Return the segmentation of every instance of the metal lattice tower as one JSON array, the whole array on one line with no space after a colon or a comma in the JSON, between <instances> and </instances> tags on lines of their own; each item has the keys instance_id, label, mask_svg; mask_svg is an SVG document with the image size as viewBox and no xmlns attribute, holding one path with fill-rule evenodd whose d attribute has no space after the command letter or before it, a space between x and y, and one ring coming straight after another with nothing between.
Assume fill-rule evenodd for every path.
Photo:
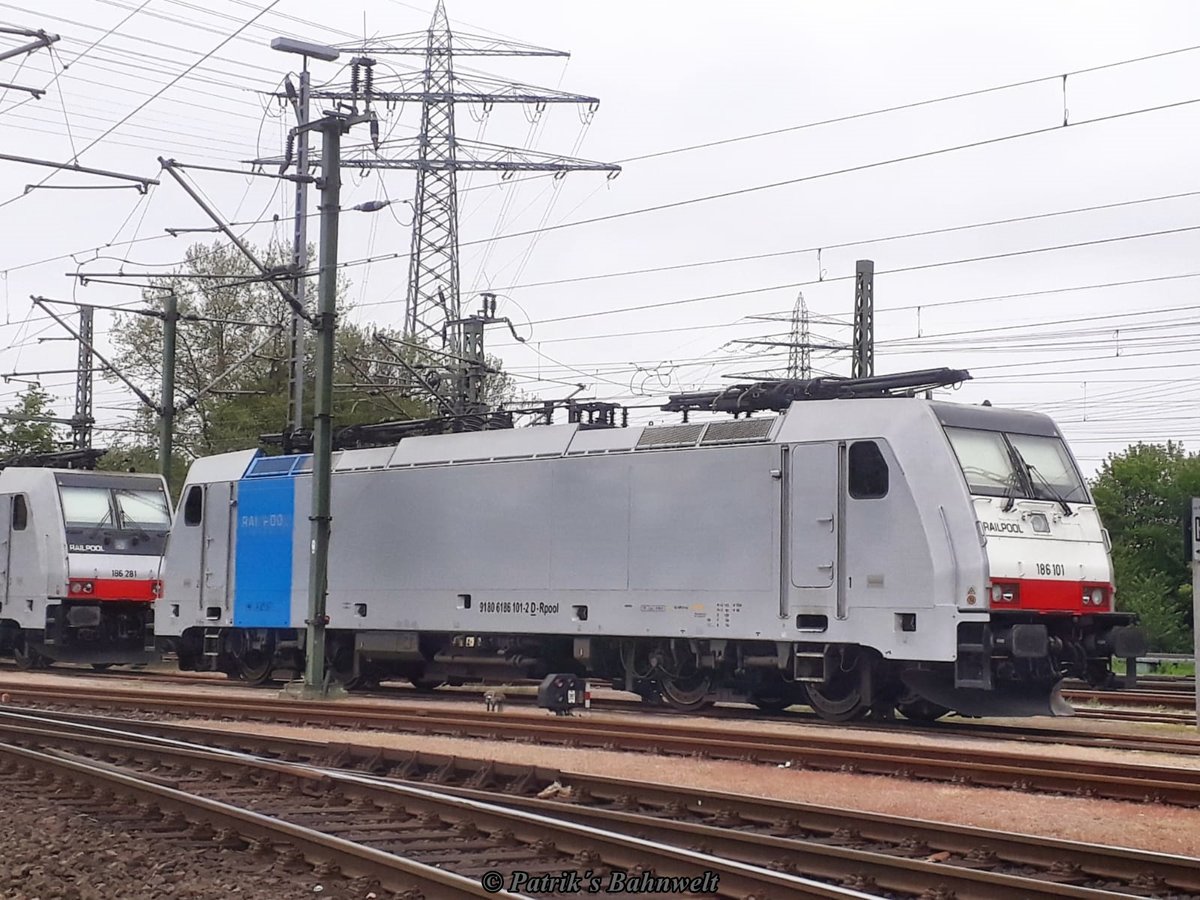
<instances>
[{"instance_id":1,"label":"metal lattice tower","mask_svg":"<svg viewBox=\"0 0 1200 900\"><path fill-rule=\"evenodd\" d=\"M451 30L443 1L439 0L427 31L385 37L354 45L360 55L353 59L351 83L312 89L311 97L349 102L355 105L421 103L421 128L419 136L344 148L342 165L348 168L409 169L416 171L413 231L405 316L406 337L443 349L453 358L464 358L463 316L460 283L457 179L459 172L490 171L505 173L536 171L558 174L580 170L620 172L617 165L458 138L455 128L455 106L476 103L487 113L497 103L532 105L540 112L548 104L573 104L587 106L589 115L600 103L595 97L530 86L485 75L456 73L456 57L569 57L567 52ZM375 56L416 56L424 59L423 71L375 77ZM458 397L456 406L470 406L470 398Z\"/></svg>"},{"instance_id":2,"label":"metal lattice tower","mask_svg":"<svg viewBox=\"0 0 1200 900\"><path fill-rule=\"evenodd\" d=\"M77 375L75 408L72 420L72 446L78 450L90 450L92 446L93 404L93 389L92 346L94 339L94 309L89 306L82 306L79 312L80 317L77 362Z\"/></svg>"},{"instance_id":3,"label":"metal lattice tower","mask_svg":"<svg viewBox=\"0 0 1200 900\"><path fill-rule=\"evenodd\" d=\"M787 377L793 379L806 379L811 377L811 351L808 309L802 292L799 292L793 311L788 364Z\"/></svg>"},{"instance_id":4,"label":"metal lattice tower","mask_svg":"<svg viewBox=\"0 0 1200 900\"><path fill-rule=\"evenodd\" d=\"M854 328L852 343L853 347L851 377L869 377L874 375L874 263L870 260L858 260L856 264Z\"/></svg>"},{"instance_id":5,"label":"metal lattice tower","mask_svg":"<svg viewBox=\"0 0 1200 900\"><path fill-rule=\"evenodd\" d=\"M436 329L430 325L441 316L443 322L459 320L462 316L459 281L457 183L452 36L443 3L439 0L429 29L425 52L421 126L414 206L414 218L404 332L411 336L425 337ZM453 341L456 350L461 349L462 341ZM449 341L442 334L443 347Z\"/></svg>"},{"instance_id":6,"label":"metal lattice tower","mask_svg":"<svg viewBox=\"0 0 1200 900\"><path fill-rule=\"evenodd\" d=\"M849 325L846 321L837 317L819 314L811 315L802 292L798 294L790 316L781 313L749 316L750 320L791 323L788 333L751 338L735 339L732 344L760 348L769 352L776 348L787 350L786 370L782 367L761 372L731 374L724 377L739 377L805 379L813 377L813 350L822 351L824 355L839 354L852 349L850 345L811 331L810 327L814 324L841 329Z\"/></svg>"}]
</instances>

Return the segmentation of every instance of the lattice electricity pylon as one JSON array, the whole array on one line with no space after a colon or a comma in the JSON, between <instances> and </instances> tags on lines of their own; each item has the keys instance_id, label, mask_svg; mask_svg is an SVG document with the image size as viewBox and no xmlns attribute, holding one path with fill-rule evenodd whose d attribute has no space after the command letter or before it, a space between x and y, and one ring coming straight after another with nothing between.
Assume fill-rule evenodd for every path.
<instances>
[{"instance_id":1,"label":"lattice electricity pylon","mask_svg":"<svg viewBox=\"0 0 1200 900\"><path fill-rule=\"evenodd\" d=\"M736 373L724 377L743 378L747 377L805 379L814 377L813 350L825 351L823 356L827 357L841 354L852 349L851 345L811 331L811 324L817 324L840 328L850 325L844 320L836 317L810 314L802 292L798 296L790 316L785 318L785 314L772 314L749 316L752 321L789 321L791 326L788 335L769 335L753 338L735 340L731 342L739 345L766 348L762 351L769 354L785 347L789 355L785 371L781 374L778 370L753 373Z\"/></svg>"},{"instance_id":2,"label":"lattice electricity pylon","mask_svg":"<svg viewBox=\"0 0 1200 900\"><path fill-rule=\"evenodd\" d=\"M617 165L457 139L455 132L455 104L482 104L487 110L495 103L533 104L540 108L553 103L583 104L593 111L600 101L593 97L530 86L479 75L457 76L454 70L455 57L567 57L566 52L472 34L451 32L443 2L439 0L428 31L392 36L353 45L360 54L353 62L350 83L312 89L311 97L359 104L420 102L422 111L420 134L417 139L343 148L343 165L349 168L411 169L416 171L414 218L404 330L409 337L457 353L463 344L457 323L463 320L460 292L457 173L461 171L546 171L560 174L578 169L619 173ZM425 66L422 72L375 78L373 56L422 56Z\"/></svg>"},{"instance_id":3,"label":"lattice electricity pylon","mask_svg":"<svg viewBox=\"0 0 1200 900\"><path fill-rule=\"evenodd\" d=\"M787 377L793 379L806 379L811 377L811 353L808 309L802 292L799 292L793 311Z\"/></svg>"}]
</instances>

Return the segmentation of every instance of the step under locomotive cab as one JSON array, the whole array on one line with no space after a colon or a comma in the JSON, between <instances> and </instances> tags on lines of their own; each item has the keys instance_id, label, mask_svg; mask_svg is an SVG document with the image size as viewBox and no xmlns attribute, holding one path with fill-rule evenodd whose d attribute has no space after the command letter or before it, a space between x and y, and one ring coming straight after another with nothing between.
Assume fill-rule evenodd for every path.
<instances>
[{"instance_id":1,"label":"step under locomotive cab","mask_svg":"<svg viewBox=\"0 0 1200 900\"><path fill-rule=\"evenodd\" d=\"M147 662L154 658L154 603L160 591L158 571L170 524L171 510L163 479L155 476L89 471L10 467L0 471L0 651L12 655L20 667L40 667L58 661L101 665Z\"/></svg>"},{"instance_id":2,"label":"step under locomotive cab","mask_svg":"<svg viewBox=\"0 0 1200 900\"><path fill-rule=\"evenodd\" d=\"M1051 419L1039 415L905 398L795 401L784 414L645 427L591 428L575 424L407 438L394 445L335 454L326 655L347 683L405 677L420 685L576 672L684 709L723 699L748 699L767 709L807 702L828 719L846 719L874 711L929 719L952 709L970 715L1054 713L1055 686L1065 675L1101 676L1114 653L1127 656L1140 640L1131 616L1116 612L1104 532L1074 462ZM303 666L312 457L267 457L246 451L199 460L191 468L163 567L157 624L187 668L212 668L259 680Z\"/></svg>"}]
</instances>

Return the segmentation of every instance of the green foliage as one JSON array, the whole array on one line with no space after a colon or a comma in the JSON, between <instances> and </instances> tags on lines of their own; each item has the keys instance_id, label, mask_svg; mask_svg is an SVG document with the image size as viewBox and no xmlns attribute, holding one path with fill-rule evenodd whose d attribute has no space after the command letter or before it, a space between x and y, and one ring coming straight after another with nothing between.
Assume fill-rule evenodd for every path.
<instances>
[{"instance_id":1,"label":"green foliage","mask_svg":"<svg viewBox=\"0 0 1200 900\"><path fill-rule=\"evenodd\" d=\"M17 396L16 402L4 412L4 417L0 419L0 459L52 452L60 448L61 442L58 425L44 420L55 415L52 405L52 397L38 385L31 385Z\"/></svg>"},{"instance_id":2,"label":"green foliage","mask_svg":"<svg viewBox=\"0 0 1200 900\"><path fill-rule=\"evenodd\" d=\"M176 406L187 406L175 418L175 453L185 463L193 458L259 445L260 434L283 431L287 423L289 384L289 340L290 308L273 286L263 282L249 260L234 247L219 242L211 245L196 244L188 249L184 264L175 272L155 281L144 297L149 307L161 309L168 289L176 291L181 319L177 327ZM344 304L339 303L334 410L335 426L429 416L429 403L409 397L410 380L401 367L378 360L395 358L373 340L374 329L346 321ZM162 336L162 320L143 316L119 316L112 333L117 365L151 396L159 394ZM155 469L155 414L142 410L130 424L145 436L109 452L106 467ZM290 263L290 248L275 244L255 251L267 266L282 266ZM313 372L315 343L309 336L307 372ZM311 422L312 384L305 393L306 419ZM406 361L415 362L423 351L413 348ZM342 280L338 293L343 298L349 285Z\"/></svg>"},{"instance_id":3,"label":"green foliage","mask_svg":"<svg viewBox=\"0 0 1200 900\"><path fill-rule=\"evenodd\" d=\"M1138 613L1151 637L1152 649L1162 652L1186 652L1191 646L1191 575L1183 541L1191 496L1200 496L1200 455L1185 453L1180 444L1169 442L1165 445L1139 443L1107 458L1093 485L1093 495L1111 537L1119 607Z\"/></svg>"}]
</instances>

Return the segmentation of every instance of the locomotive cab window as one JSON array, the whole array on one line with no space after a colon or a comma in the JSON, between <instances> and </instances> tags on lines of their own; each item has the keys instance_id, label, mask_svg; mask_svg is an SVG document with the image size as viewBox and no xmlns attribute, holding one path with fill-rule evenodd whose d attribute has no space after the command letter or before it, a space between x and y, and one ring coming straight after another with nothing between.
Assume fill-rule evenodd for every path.
<instances>
[{"instance_id":1,"label":"locomotive cab window","mask_svg":"<svg viewBox=\"0 0 1200 900\"><path fill-rule=\"evenodd\" d=\"M848 455L848 484L850 497L857 499L877 499L887 496L889 485L889 472L887 463L882 454L877 443L873 441L859 441L850 445Z\"/></svg>"},{"instance_id":2,"label":"locomotive cab window","mask_svg":"<svg viewBox=\"0 0 1200 900\"><path fill-rule=\"evenodd\" d=\"M26 529L28 522L28 508L24 494L13 495L12 502L12 529L15 531L21 531Z\"/></svg>"},{"instance_id":3,"label":"locomotive cab window","mask_svg":"<svg viewBox=\"0 0 1200 900\"><path fill-rule=\"evenodd\" d=\"M188 491L184 505L184 525L189 526L195 526L200 524L202 518L203 500L203 487L194 484Z\"/></svg>"}]
</instances>

